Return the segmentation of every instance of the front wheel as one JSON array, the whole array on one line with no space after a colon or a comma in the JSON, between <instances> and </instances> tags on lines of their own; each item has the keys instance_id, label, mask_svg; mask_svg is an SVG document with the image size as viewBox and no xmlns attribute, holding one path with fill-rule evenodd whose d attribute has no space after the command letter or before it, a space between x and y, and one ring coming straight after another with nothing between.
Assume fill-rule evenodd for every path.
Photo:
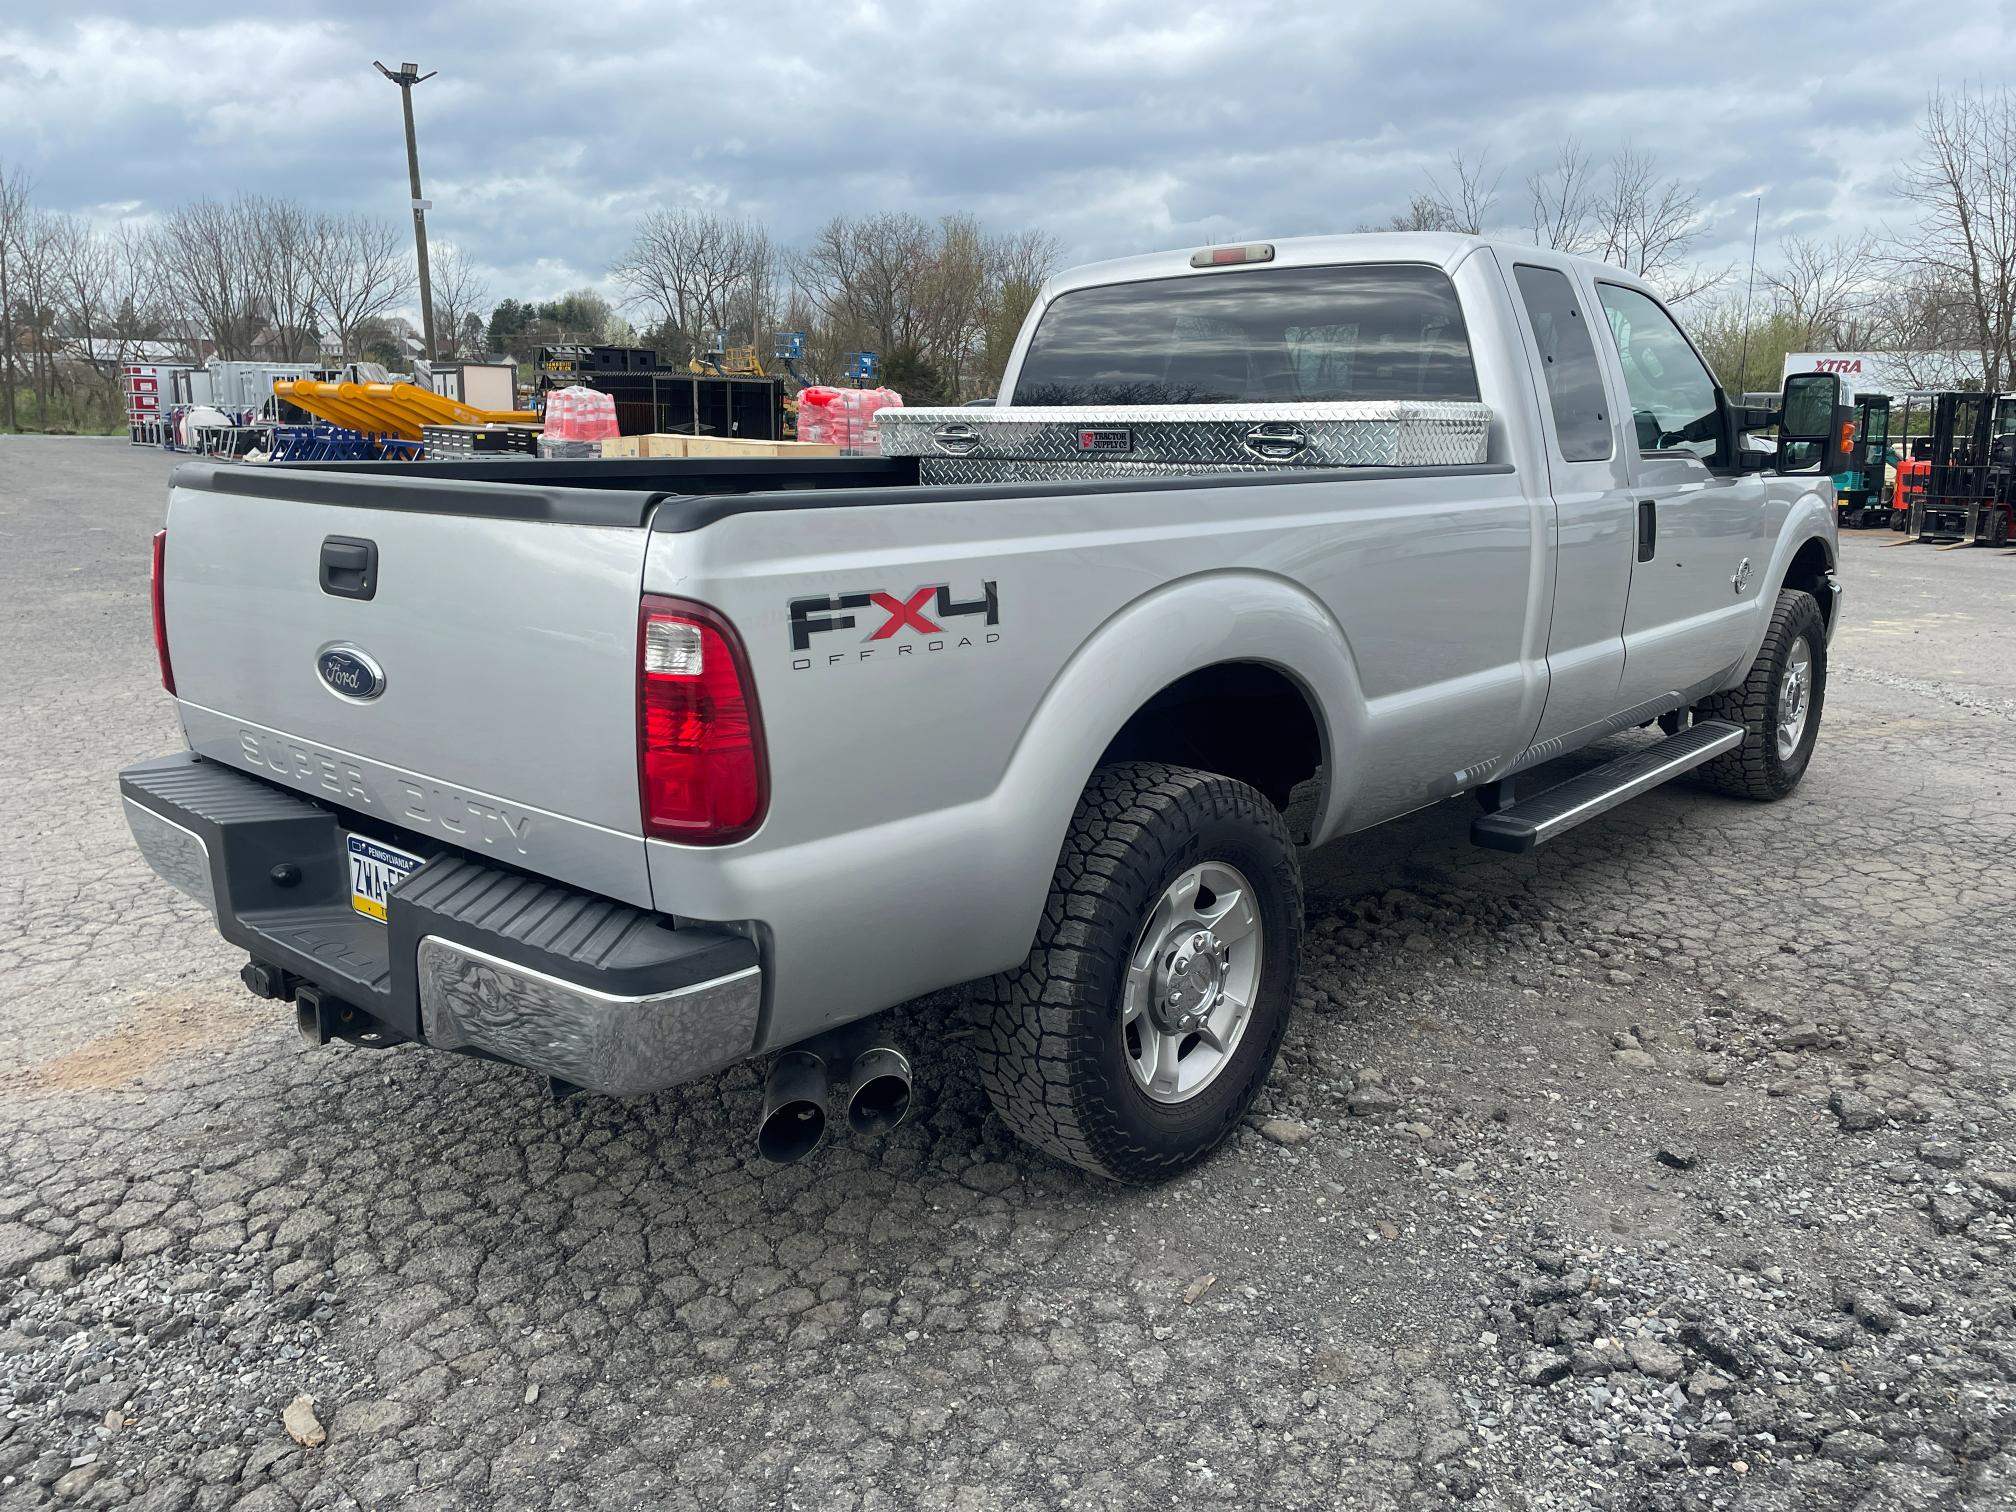
<instances>
[{"instance_id":1,"label":"front wheel","mask_svg":"<svg viewBox=\"0 0 2016 1512\"><path fill-rule=\"evenodd\" d=\"M1697 718L1725 720L1745 727L1744 743L1697 769L1700 780L1719 791L1766 801L1786 797L1803 777L1817 741L1826 691L1826 627L1816 599L1805 591L1790 589L1781 591L1757 658L1743 684L1697 705Z\"/></svg>"},{"instance_id":2,"label":"front wheel","mask_svg":"<svg viewBox=\"0 0 2016 1512\"><path fill-rule=\"evenodd\" d=\"M1233 1131L1267 1079L1288 1021L1299 960L1302 897L1295 851L1279 811L1246 783L1189 768L1127 762L1096 771L1075 809L1031 954L1021 967L979 985L974 998L989 1018L975 1046L982 1082L997 1112L1019 1136L1058 1158L1116 1180L1142 1185L1167 1179L1204 1159Z\"/></svg>"}]
</instances>

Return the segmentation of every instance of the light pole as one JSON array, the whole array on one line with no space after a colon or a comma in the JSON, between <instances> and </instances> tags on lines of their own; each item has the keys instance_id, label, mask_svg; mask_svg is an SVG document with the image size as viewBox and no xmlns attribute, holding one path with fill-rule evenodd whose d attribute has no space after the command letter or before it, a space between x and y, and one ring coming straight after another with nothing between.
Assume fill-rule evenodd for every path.
<instances>
[{"instance_id":1,"label":"light pole","mask_svg":"<svg viewBox=\"0 0 2016 1512\"><path fill-rule=\"evenodd\" d=\"M396 73L374 59L374 67L401 90L417 261L426 359L432 361L436 351L433 310L425 219L427 202L422 198L411 91L415 85L436 75L434 70L422 76L414 63L404 62Z\"/></svg>"}]
</instances>

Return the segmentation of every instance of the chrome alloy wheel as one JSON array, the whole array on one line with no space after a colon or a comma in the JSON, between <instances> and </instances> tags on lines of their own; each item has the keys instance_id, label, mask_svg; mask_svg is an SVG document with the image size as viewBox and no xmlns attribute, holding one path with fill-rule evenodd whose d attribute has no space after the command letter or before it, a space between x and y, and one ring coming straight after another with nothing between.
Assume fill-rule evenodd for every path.
<instances>
[{"instance_id":1,"label":"chrome alloy wheel","mask_svg":"<svg viewBox=\"0 0 2016 1512\"><path fill-rule=\"evenodd\" d=\"M1137 1084L1152 1101L1182 1104L1210 1084L1229 1064L1250 1021L1261 978L1264 939L1251 885L1241 872L1223 861L1206 861L1187 870L1169 886L1151 910L1129 959L1120 1028L1127 1065Z\"/></svg>"},{"instance_id":2,"label":"chrome alloy wheel","mask_svg":"<svg viewBox=\"0 0 2016 1512\"><path fill-rule=\"evenodd\" d=\"M1781 761L1790 759L1798 748L1807 723L1813 686L1813 660L1806 638L1802 635L1792 647L1779 685L1776 734L1776 748Z\"/></svg>"}]
</instances>

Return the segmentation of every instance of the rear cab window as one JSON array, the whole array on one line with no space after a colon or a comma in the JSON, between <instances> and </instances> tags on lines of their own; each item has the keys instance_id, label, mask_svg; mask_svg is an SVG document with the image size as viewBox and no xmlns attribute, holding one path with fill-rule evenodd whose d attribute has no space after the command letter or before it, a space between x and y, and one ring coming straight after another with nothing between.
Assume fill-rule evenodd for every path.
<instances>
[{"instance_id":1,"label":"rear cab window","mask_svg":"<svg viewBox=\"0 0 2016 1512\"><path fill-rule=\"evenodd\" d=\"M1245 269L1072 290L1052 300L1036 329L1009 402L1020 405L1069 406L1308 403L1379 400L1477 401L1479 388L1460 303L1448 277L1437 268L1399 263L1343 266Z\"/></svg>"},{"instance_id":2,"label":"rear cab window","mask_svg":"<svg viewBox=\"0 0 2016 1512\"><path fill-rule=\"evenodd\" d=\"M1539 354L1555 426L1558 451L1565 462L1610 460L1615 448L1607 396L1594 342L1571 280L1561 270L1519 263L1513 270Z\"/></svg>"}]
</instances>

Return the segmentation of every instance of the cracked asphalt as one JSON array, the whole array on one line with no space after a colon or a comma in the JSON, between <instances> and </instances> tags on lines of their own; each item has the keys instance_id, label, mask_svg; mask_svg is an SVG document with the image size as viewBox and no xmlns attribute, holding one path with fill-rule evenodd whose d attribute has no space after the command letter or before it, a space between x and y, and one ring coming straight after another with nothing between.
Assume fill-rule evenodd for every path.
<instances>
[{"instance_id":1,"label":"cracked asphalt","mask_svg":"<svg viewBox=\"0 0 2016 1512\"><path fill-rule=\"evenodd\" d=\"M1616 811L1529 859L1472 850L1457 802L1309 857L1310 935L1297 1018L1260 1110L1213 1162L1161 1190L1117 1191L1023 1149L985 1111L956 994L900 1010L892 1023L918 1053L918 1115L895 1134L776 1171L753 1160L754 1068L639 1101L548 1104L530 1075L437 1053L302 1047L285 1012L253 1000L199 909L151 878L128 843L114 772L180 743L152 662L145 565L171 459L99 439L0 438L0 1341L0 1508L1128 1508L2005 1508L2016 1503L2016 915L2016 553L1945 552L1852 535L1820 749L1800 791L1768 808L1674 787ZM311 1396L314 1446L290 1438L282 1411Z\"/></svg>"}]
</instances>

